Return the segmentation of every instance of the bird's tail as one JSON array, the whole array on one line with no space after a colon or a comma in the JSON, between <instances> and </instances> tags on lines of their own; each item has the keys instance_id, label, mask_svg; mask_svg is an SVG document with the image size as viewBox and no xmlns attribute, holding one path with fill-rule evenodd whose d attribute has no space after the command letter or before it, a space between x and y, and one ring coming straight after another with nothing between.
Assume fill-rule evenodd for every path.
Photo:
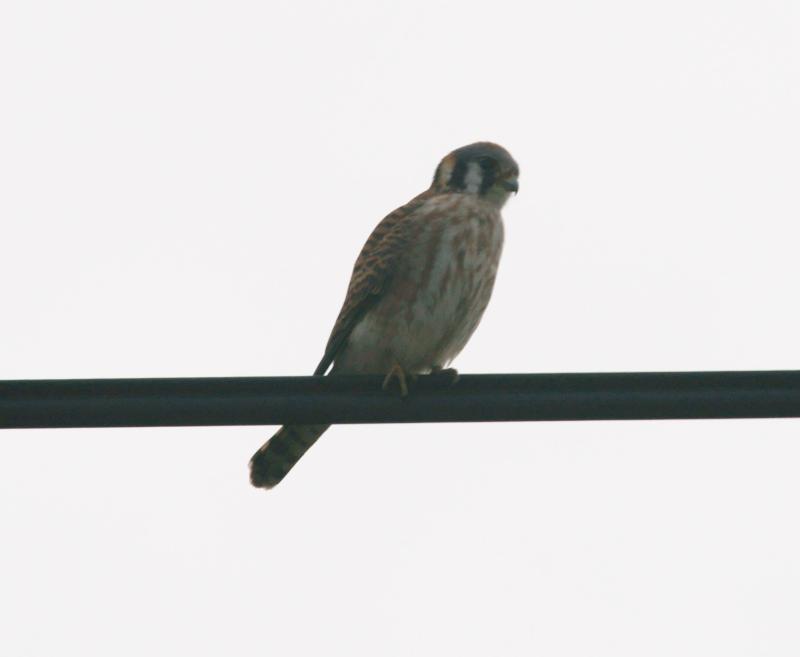
<instances>
[{"instance_id":1,"label":"bird's tail","mask_svg":"<svg viewBox=\"0 0 800 657\"><path fill-rule=\"evenodd\" d=\"M285 425L252 456L250 463L250 480L253 486L269 489L278 484L305 453L331 425Z\"/></svg>"}]
</instances>

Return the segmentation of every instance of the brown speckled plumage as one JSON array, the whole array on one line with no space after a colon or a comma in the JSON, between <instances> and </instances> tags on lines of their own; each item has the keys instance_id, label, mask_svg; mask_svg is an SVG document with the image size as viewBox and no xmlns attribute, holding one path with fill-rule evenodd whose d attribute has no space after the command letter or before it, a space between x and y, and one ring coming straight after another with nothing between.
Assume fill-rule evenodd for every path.
<instances>
[{"instance_id":1,"label":"brown speckled plumage","mask_svg":"<svg viewBox=\"0 0 800 657\"><path fill-rule=\"evenodd\" d=\"M329 373L420 374L443 368L460 352L476 328L490 298L502 248L503 229L500 211L511 192L517 192L518 167L504 148L484 141L452 151L439 165L430 188L384 218L373 231L358 256L344 302L315 375ZM326 429L327 425L295 425L281 428L251 459L251 483L268 489L278 483Z\"/></svg>"},{"instance_id":2,"label":"brown speckled plumage","mask_svg":"<svg viewBox=\"0 0 800 657\"><path fill-rule=\"evenodd\" d=\"M325 374L357 322L372 305L379 299L394 271L398 259L404 250L408 238L409 228L407 217L424 204L431 195L431 191L427 190L405 205L393 211L378 224L369 237L355 263L344 303L332 331L322 359L314 372L315 376Z\"/></svg>"}]
</instances>

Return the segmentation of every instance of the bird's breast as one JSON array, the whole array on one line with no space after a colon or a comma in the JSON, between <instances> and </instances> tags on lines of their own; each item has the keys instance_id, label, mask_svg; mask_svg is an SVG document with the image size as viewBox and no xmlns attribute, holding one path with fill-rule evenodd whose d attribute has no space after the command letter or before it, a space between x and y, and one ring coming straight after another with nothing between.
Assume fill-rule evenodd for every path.
<instances>
[{"instance_id":1,"label":"bird's breast","mask_svg":"<svg viewBox=\"0 0 800 657\"><path fill-rule=\"evenodd\" d=\"M395 360L410 371L424 372L436 365L445 366L461 351L479 322L491 295L503 244L503 227L499 213L467 202L460 203L457 196L454 201L419 218L411 228L405 251L382 298L352 332L349 351L360 350L373 360L367 369L383 370L388 361Z\"/></svg>"},{"instance_id":2,"label":"bird's breast","mask_svg":"<svg viewBox=\"0 0 800 657\"><path fill-rule=\"evenodd\" d=\"M497 215L465 210L446 219L431 221L421 229L421 235L409 252L403 271L398 272L397 287L410 302L404 307L406 323L433 321L446 325L457 323L460 317L480 295L481 291L494 280L502 245L502 223Z\"/></svg>"}]
</instances>

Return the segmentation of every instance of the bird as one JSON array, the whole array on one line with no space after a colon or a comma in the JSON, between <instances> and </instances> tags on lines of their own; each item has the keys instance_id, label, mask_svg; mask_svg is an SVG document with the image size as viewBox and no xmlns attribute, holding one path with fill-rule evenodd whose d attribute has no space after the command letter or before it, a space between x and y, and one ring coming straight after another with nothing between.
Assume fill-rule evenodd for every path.
<instances>
[{"instance_id":1,"label":"bird","mask_svg":"<svg viewBox=\"0 0 800 657\"><path fill-rule=\"evenodd\" d=\"M460 147L447 154L438 164L429 188L386 216L371 233L356 260L344 301L314 375L383 374L383 388L388 391L396 384L402 397L408 394L409 383L419 374L444 374L454 383L458 372L448 367L475 331L491 297L502 249L504 233L501 210L511 195L518 192L519 167L508 151L498 144L483 141ZM269 489L278 484L330 425L310 424L282 426L253 456L250 462L250 481L254 487Z\"/></svg>"}]
</instances>

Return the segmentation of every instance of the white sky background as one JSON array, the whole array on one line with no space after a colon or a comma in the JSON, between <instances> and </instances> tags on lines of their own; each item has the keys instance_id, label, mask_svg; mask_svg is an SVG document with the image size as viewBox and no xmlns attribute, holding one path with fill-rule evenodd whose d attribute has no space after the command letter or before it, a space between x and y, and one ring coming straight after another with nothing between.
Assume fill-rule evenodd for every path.
<instances>
[{"instance_id":1,"label":"white sky background","mask_svg":"<svg viewBox=\"0 0 800 657\"><path fill-rule=\"evenodd\" d=\"M480 138L505 144L521 165L521 192L505 209L507 242L496 291L481 327L455 365L463 372L614 371L799 368L800 8L793 2L350 2L4 2L0 11L0 272L4 312L0 329L0 378L281 375L310 373L318 361L344 294L354 257L378 219L426 187L441 155ZM246 465L272 427L2 432L0 441L0 652L4 655L197 655L797 655L800 651L800 477L800 420L334 427L280 486L267 494L249 487Z\"/></svg>"}]
</instances>

